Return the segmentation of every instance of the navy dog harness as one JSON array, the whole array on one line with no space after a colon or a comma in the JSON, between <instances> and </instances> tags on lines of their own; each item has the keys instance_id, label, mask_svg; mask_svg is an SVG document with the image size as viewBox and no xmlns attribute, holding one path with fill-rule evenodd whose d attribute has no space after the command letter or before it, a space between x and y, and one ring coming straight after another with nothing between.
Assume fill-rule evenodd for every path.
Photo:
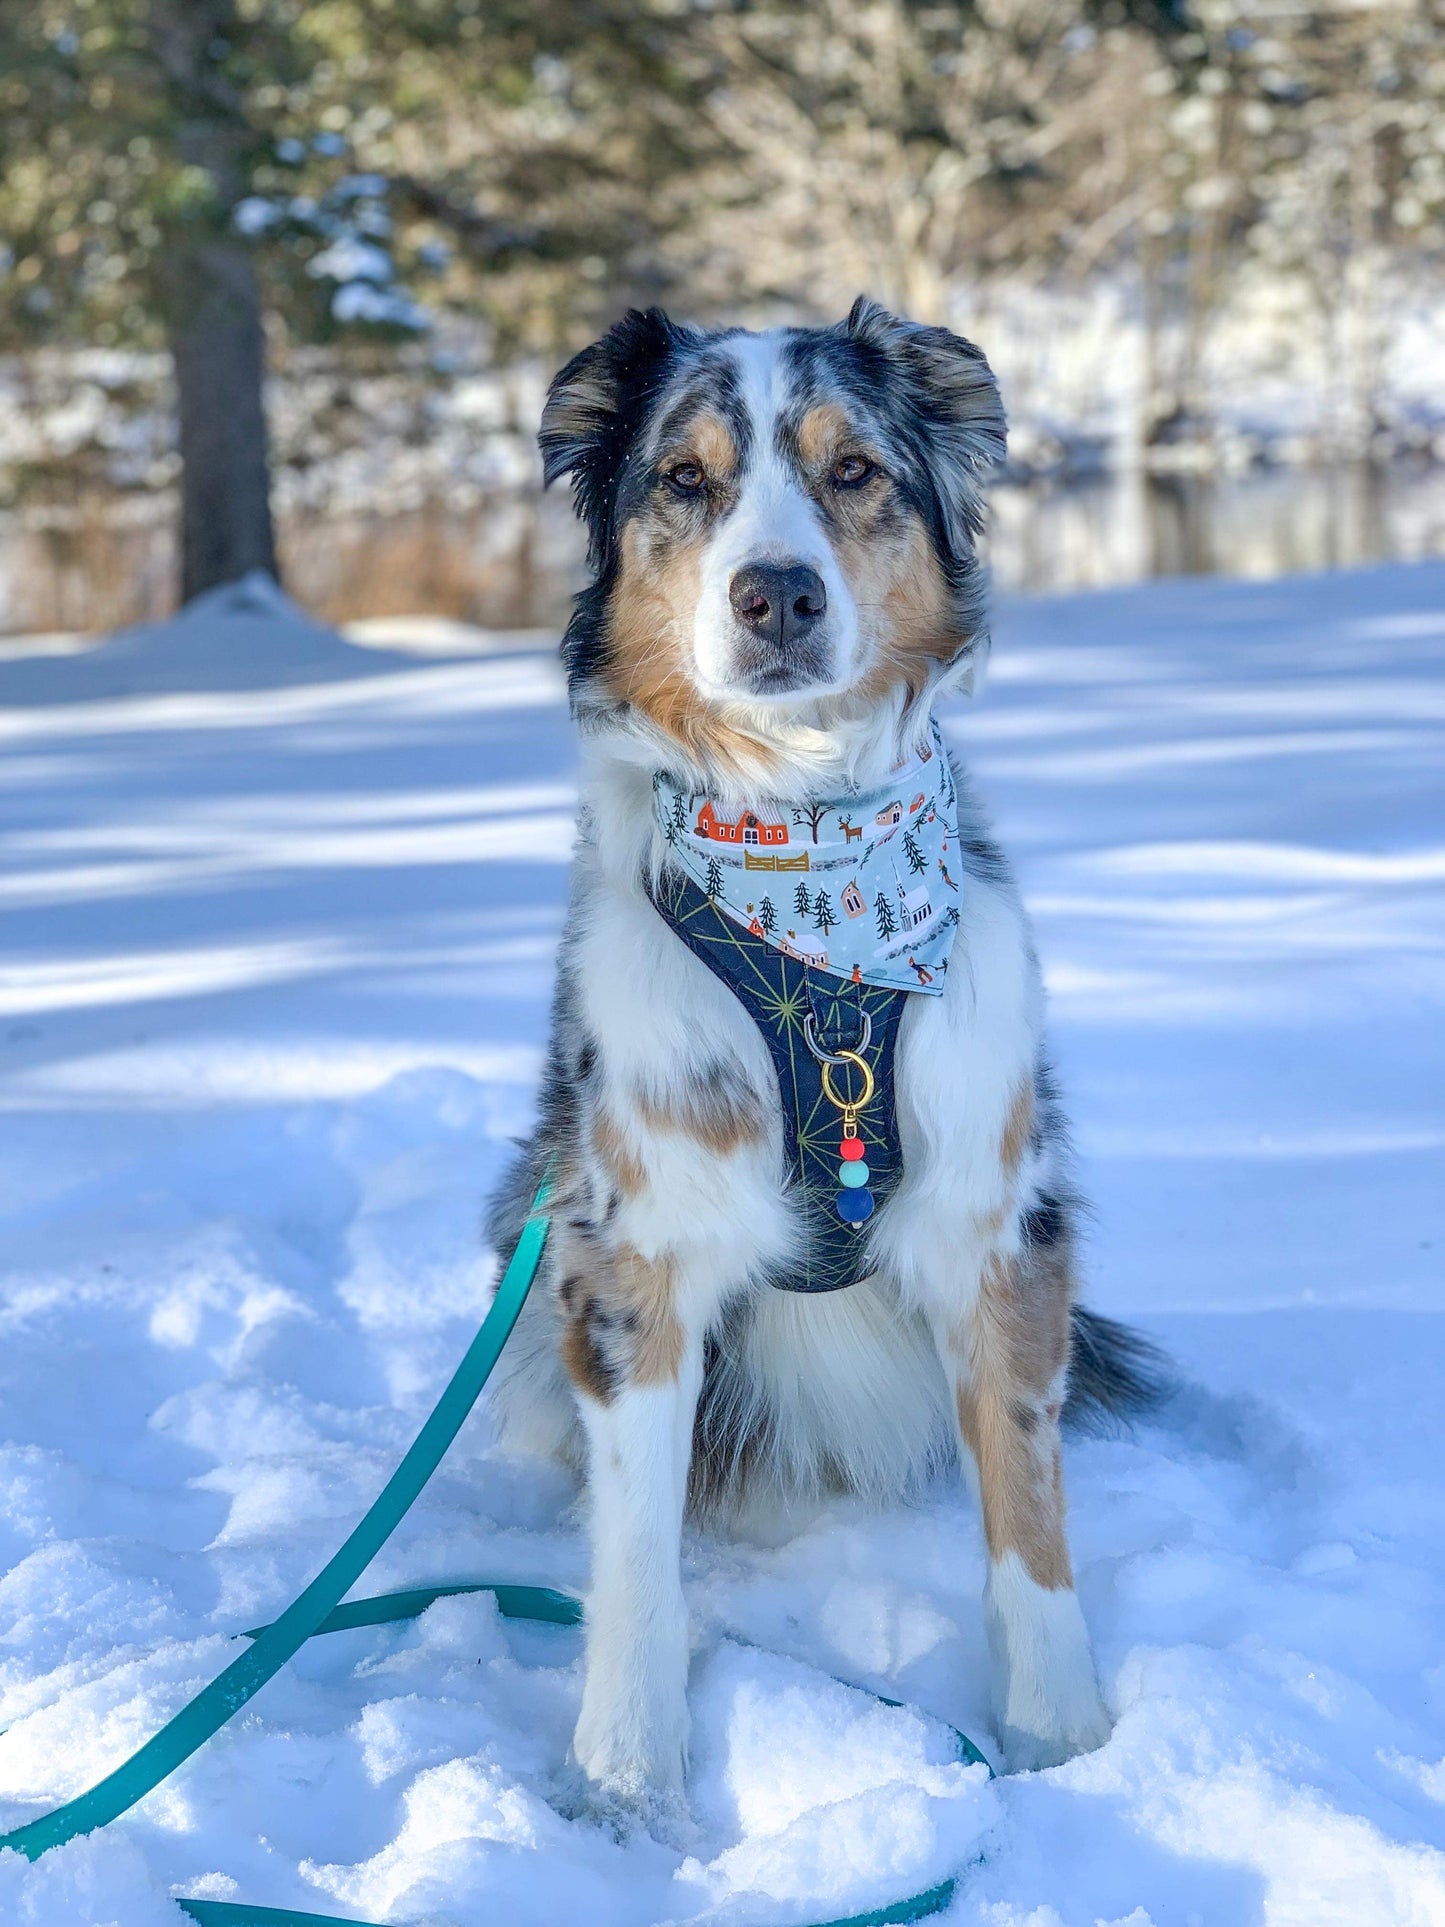
<instances>
[{"instance_id":1,"label":"navy dog harness","mask_svg":"<svg viewBox=\"0 0 1445 1927\"><path fill-rule=\"evenodd\" d=\"M686 791L661 772L654 780L659 822L670 856L648 893L665 922L737 997L763 1037L776 1070L791 1188L805 1231L796 1265L769 1280L780 1289L811 1293L846 1289L873 1270L863 1227L903 1178L893 1083L898 1027L909 995L941 993L958 920L956 805L951 774L937 732L894 772L884 791L806 809L759 811L730 816L705 795ZM791 886L793 927L783 929L772 908ZM803 937L804 901L828 906Z\"/></svg>"}]
</instances>

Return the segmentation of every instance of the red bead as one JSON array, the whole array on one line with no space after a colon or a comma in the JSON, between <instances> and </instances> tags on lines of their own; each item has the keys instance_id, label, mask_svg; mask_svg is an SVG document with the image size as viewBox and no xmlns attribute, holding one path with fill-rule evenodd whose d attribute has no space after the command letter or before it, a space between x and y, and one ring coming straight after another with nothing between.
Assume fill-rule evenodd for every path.
<instances>
[{"instance_id":1,"label":"red bead","mask_svg":"<svg viewBox=\"0 0 1445 1927\"><path fill-rule=\"evenodd\" d=\"M849 1162L862 1159L866 1148L861 1138L842 1139L839 1148L840 1158Z\"/></svg>"}]
</instances>

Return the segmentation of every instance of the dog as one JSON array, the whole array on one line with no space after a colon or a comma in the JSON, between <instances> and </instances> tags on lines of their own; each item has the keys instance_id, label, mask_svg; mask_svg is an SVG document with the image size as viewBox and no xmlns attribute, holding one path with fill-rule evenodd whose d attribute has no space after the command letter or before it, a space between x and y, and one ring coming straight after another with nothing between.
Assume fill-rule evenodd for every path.
<instances>
[{"instance_id":1,"label":"dog","mask_svg":"<svg viewBox=\"0 0 1445 1927\"><path fill-rule=\"evenodd\" d=\"M490 1236L505 1260L545 1171L553 1172L552 1227L539 1279L500 1367L492 1404L506 1445L559 1456L585 1477L593 1542L583 1690L573 1754L594 1807L663 1830L684 1802L689 1638L679 1559L684 1517L739 1528L799 1518L832 1492L894 1502L956 1461L975 1486L989 1559L984 1602L998 1739L1010 1768L1043 1768L1103 1744L1111 1731L1071 1573L1060 1457L1061 1423L1142 1409L1155 1394L1145 1342L1075 1303L1076 1195L1063 1114L1045 1051L1040 971L1017 887L961 768L955 766L957 903L953 961L940 986L915 956L893 1062L902 1178L860 1233L865 1275L845 1291L775 1290L796 1260L799 1220L774 1064L748 1011L659 913L655 887L670 855L653 800L659 770L685 791L742 807L761 799L818 827L817 798L851 798L886 780L910 742L928 759L934 706L971 687L988 645L979 539L983 478L1005 452L1005 414L985 355L948 330L913 324L862 298L839 325L754 332L685 327L656 309L631 313L552 381L539 433L547 482L569 476L589 541L590 584L578 598L562 651L583 751L579 823L538 1124L492 1206Z\"/></svg>"}]
</instances>

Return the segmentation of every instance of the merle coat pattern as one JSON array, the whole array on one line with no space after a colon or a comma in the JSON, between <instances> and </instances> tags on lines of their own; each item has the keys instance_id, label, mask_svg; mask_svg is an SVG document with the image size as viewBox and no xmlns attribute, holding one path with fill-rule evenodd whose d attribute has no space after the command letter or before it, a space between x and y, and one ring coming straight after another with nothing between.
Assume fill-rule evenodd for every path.
<instances>
[{"instance_id":1,"label":"merle coat pattern","mask_svg":"<svg viewBox=\"0 0 1445 1927\"><path fill-rule=\"evenodd\" d=\"M985 1603L999 1741L1011 1766L1042 1767L1103 1743L1109 1729L1071 1576L1060 1460L1061 1415L1137 1403L1149 1392L1131 1336L1074 1305L1075 1200L1059 1103L1046 1065L1040 973L1016 885L959 768L961 923L943 996L909 998L895 1062L904 1181L867 1228L872 1276L845 1293L802 1299L766 1283L788 1264L798 1229L785 1189L777 1086L764 1043L732 995L661 921L643 886L666 858L649 795L655 768L734 804L796 805L880 781L943 695L970 687L987 645L979 564L980 476L1004 452L1004 420L993 375L976 347L860 300L843 324L823 329L706 332L635 312L564 368L552 385L540 435L548 481L570 475L594 573L564 638L564 657L583 750L581 809L540 1121L493 1213L493 1236L505 1256L543 1169L555 1159L555 1217L541 1277L503 1364L495 1405L509 1441L562 1456L586 1475L593 1537L584 1691L573 1750L592 1806L666 1828L684 1796L688 1635L678 1556L684 1513L732 1524L848 1490L887 1502L957 1459L977 1488L989 1558Z\"/></svg>"}]
</instances>

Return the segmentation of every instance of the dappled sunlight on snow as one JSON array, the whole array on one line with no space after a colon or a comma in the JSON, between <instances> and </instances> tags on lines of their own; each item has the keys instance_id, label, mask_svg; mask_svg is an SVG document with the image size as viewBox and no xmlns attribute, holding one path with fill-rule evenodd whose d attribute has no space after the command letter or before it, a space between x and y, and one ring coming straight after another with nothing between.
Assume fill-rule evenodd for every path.
<instances>
[{"instance_id":1,"label":"dappled sunlight on snow","mask_svg":"<svg viewBox=\"0 0 1445 1927\"><path fill-rule=\"evenodd\" d=\"M415 1039L370 1038L345 1044L329 1036L277 1035L250 1043L201 1034L176 1047L149 1044L92 1056L82 1056L16 1077L14 1091L15 1108L82 1102L110 1105L203 1108L209 1105L308 1101L361 1095L403 1072L435 1059L437 1053ZM540 1070L540 1049L531 1044L458 1044L446 1053L449 1064L488 1084L532 1087Z\"/></svg>"},{"instance_id":2,"label":"dappled sunlight on snow","mask_svg":"<svg viewBox=\"0 0 1445 1927\"><path fill-rule=\"evenodd\" d=\"M1055 1049L1095 1215L1085 1263L1095 1304L1146 1321L1178 1359L1184 1385L1158 1424L1069 1447L1074 1562L1117 1732L1108 1747L1058 1770L989 1784L952 1760L949 1724L990 1746L978 1528L957 1482L882 1515L842 1502L765 1543L685 1543L694 1642L693 1839L682 1849L564 1819L567 1748L580 1688L575 1634L502 1620L489 1598L442 1599L415 1623L318 1639L154 1800L38 1865L0 1862L0 1918L162 1927L172 1891L388 1919L769 1926L870 1907L962 1872L950 1919L980 1927L1418 1927L1445 1917L1442 1418L1445 854L1441 839L1445 568L1268 584L1184 583L1004 608L989 689L948 716L1033 906L1053 1004ZM0 1828L109 1769L235 1653L226 1635L271 1616L315 1573L408 1445L488 1304L497 1268L480 1235L483 1200L535 1104L572 830L575 755L556 662L532 638L420 637L435 661L344 644L255 583L174 624L75 656L0 662L0 1232ZM582 1587L585 1545L562 1470L502 1455L475 1415L360 1590L481 1576Z\"/></svg>"}]
</instances>

